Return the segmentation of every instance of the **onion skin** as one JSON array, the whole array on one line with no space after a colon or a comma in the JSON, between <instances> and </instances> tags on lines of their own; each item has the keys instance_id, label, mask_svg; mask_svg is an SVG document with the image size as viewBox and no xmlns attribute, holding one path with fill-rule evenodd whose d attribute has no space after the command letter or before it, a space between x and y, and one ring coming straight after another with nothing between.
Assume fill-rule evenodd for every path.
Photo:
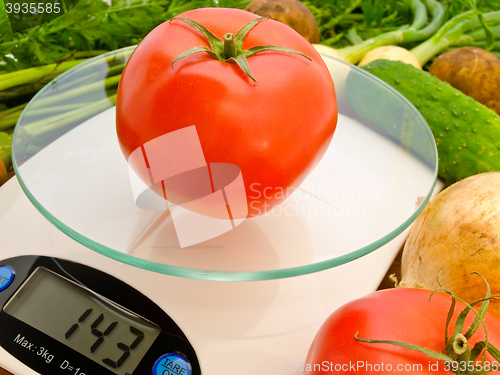
<instances>
[{"instance_id":1,"label":"onion skin","mask_svg":"<svg viewBox=\"0 0 500 375\"><path fill-rule=\"evenodd\" d=\"M421 65L416 57L411 52L404 48L397 46L391 45L387 45L376 48L368 52L361 60L358 64L358 66L362 66L379 59L383 59L395 61L400 61L412 65L421 70L422 70Z\"/></svg>"},{"instance_id":2,"label":"onion skin","mask_svg":"<svg viewBox=\"0 0 500 375\"><path fill-rule=\"evenodd\" d=\"M335 58L345 61L344 57L335 49L331 47L325 45L319 44L313 44L313 46L319 54L320 53L321 53L329 56Z\"/></svg>"},{"instance_id":3,"label":"onion skin","mask_svg":"<svg viewBox=\"0 0 500 375\"><path fill-rule=\"evenodd\" d=\"M439 288L436 275L438 275L443 286L449 289L459 297L469 303L483 298L486 293L486 287L482 278L470 272L479 272L490 284L492 296L500 297L500 172L488 172L469 177L450 186L437 195L424 209L412 226L403 251L402 260L402 279L397 287L420 288L432 290ZM500 314L500 302L492 300L489 311Z\"/></svg>"},{"instance_id":4,"label":"onion skin","mask_svg":"<svg viewBox=\"0 0 500 375\"><path fill-rule=\"evenodd\" d=\"M6 168L5 164L1 158L0 159L0 186L4 184L9 179L8 172Z\"/></svg>"}]
</instances>

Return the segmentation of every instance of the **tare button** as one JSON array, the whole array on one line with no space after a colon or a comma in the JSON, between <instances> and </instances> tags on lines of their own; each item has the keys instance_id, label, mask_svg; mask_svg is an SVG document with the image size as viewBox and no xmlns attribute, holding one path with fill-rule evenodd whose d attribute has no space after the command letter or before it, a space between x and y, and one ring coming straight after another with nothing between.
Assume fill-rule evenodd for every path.
<instances>
[{"instance_id":1,"label":"tare button","mask_svg":"<svg viewBox=\"0 0 500 375\"><path fill-rule=\"evenodd\" d=\"M188 360L183 356L179 354L175 353L169 353L160 357L155 363L153 369L153 375L191 375L191 366Z\"/></svg>"},{"instance_id":2,"label":"tare button","mask_svg":"<svg viewBox=\"0 0 500 375\"><path fill-rule=\"evenodd\" d=\"M12 282L14 278L15 274L14 270L11 266L3 265L5 266L0 266L0 292L1 292L7 288Z\"/></svg>"}]
</instances>

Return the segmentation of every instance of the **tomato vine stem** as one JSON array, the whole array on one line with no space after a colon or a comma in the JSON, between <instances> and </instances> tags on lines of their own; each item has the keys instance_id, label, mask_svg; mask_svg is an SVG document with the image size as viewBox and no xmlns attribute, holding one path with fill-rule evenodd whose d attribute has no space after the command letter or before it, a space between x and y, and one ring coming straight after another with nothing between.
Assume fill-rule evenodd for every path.
<instances>
[{"instance_id":1,"label":"tomato vine stem","mask_svg":"<svg viewBox=\"0 0 500 375\"><path fill-rule=\"evenodd\" d=\"M246 49L242 48L245 38L255 25L268 18L257 18L249 22L245 25L234 35L231 33L226 33L221 40L218 38L203 25L195 21L180 17L174 17L169 21L170 23L174 20L179 20L185 22L204 36L209 44L211 48L203 47L194 47L178 55L172 62L171 66L174 68L174 63L183 58L192 54L200 52L206 52L213 58L223 62L236 63L245 74L255 82L258 82L252 75L249 68L247 58L264 51L278 51L291 53L300 55L311 61L313 60L303 53L286 47L267 45L256 46Z\"/></svg>"},{"instance_id":2,"label":"tomato vine stem","mask_svg":"<svg viewBox=\"0 0 500 375\"><path fill-rule=\"evenodd\" d=\"M237 48L234 39L234 35L232 33L228 33L223 36L224 45L223 50L225 59L229 59L237 55Z\"/></svg>"},{"instance_id":3,"label":"tomato vine stem","mask_svg":"<svg viewBox=\"0 0 500 375\"><path fill-rule=\"evenodd\" d=\"M488 340L488 332L484 320L490 300L496 300L500 299L496 297L491 297L491 292L489 284L483 276L476 272L471 272L480 276L485 281L487 288L486 297L470 304L464 301L455 295L450 290L443 287L438 276L438 283L440 288L431 293L430 298L438 291L444 292L452 298L452 302L447 316L446 323L445 346L442 353L412 344L403 342L386 340L375 340L358 338L358 332L354 337L356 341L373 344L380 343L390 344L402 347L425 354L435 359L451 363L449 364L475 363L481 354L481 363L486 363L486 351L496 360L500 362L500 351L491 344ZM466 306L457 317L452 335L448 338L448 331L456 305L456 301L460 301ZM476 342L472 350L468 341L481 325L484 327L485 340ZM470 366L475 368L462 370L458 365L455 374L482 374L487 372L481 371L481 364L479 372L475 366ZM464 333L465 320L469 312L477 315L468 330ZM481 302L481 307L476 311L473 307Z\"/></svg>"}]
</instances>

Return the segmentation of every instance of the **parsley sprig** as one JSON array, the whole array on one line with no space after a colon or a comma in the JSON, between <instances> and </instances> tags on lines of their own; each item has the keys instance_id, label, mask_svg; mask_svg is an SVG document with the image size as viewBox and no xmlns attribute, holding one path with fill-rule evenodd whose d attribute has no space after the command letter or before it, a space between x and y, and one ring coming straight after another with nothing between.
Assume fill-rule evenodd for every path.
<instances>
[{"instance_id":1,"label":"parsley sprig","mask_svg":"<svg viewBox=\"0 0 500 375\"><path fill-rule=\"evenodd\" d=\"M22 33L0 32L0 71L10 72L31 67L56 63L73 58L78 53L82 58L87 51L87 56L95 55L94 51L109 51L137 44L155 27L179 14L191 9L205 7L226 5L231 7L244 8L250 0L120 0L116 4L109 6L101 0L80 0L76 7L68 13L45 24L37 26ZM6 31L9 26L7 18L3 17L0 21L0 30ZM5 4L0 0L0 15L5 13L1 9Z\"/></svg>"}]
</instances>

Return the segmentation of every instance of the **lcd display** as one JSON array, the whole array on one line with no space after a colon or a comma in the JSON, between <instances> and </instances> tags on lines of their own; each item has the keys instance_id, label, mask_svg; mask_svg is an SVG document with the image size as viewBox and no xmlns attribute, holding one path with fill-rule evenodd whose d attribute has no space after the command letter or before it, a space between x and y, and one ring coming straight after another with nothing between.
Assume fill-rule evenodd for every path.
<instances>
[{"instance_id":1,"label":"lcd display","mask_svg":"<svg viewBox=\"0 0 500 375\"><path fill-rule=\"evenodd\" d=\"M30 276L4 308L5 312L64 344L85 356L107 368L118 375L132 374L161 331L159 327L139 316L111 302L86 288L40 266Z\"/></svg>"}]
</instances>

